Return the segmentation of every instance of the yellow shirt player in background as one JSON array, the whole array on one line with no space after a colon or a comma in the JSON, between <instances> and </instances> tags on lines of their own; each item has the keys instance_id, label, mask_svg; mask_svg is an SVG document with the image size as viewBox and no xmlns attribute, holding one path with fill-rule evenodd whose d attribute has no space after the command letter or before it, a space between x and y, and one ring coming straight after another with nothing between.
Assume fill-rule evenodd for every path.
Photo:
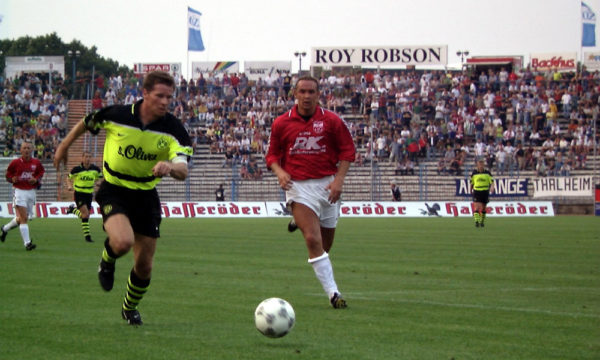
<instances>
[{"instance_id":1,"label":"yellow shirt player in background","mask_svg":"<svg viewBox=\"0 0 600 360\"><path fill-rule=\"evenodd\" d=\"M478 160L476 164L476 168L472 173L470 179L470 186L472 191L474 207L474 211L475 227L484 227L484 223L486 215L486 206L489 201L489 194L494 192L493 177L489 170L485 169L485 164L484 160Z\"/></svg>"},{"instance_id":2,"label":"yellow shirt player in background","mask_svg":"<svg viewBox=\"0 0 600 360\"><path fill-rule=\"evenodd\" d=\"M180 120L167 111L173 99L175 84L173 77L166 72L157 71L146 74L142 87L143 99L133 104L108 106L88 115L71 130L57 148L53 164L58 167L61 161L66 160L68 147L87 130L94 134L103 129L106 135L103 156L103 181L95 196L102 213L104 229L107 235L98 273L100 285L106 291L113 290L115 261L133 249L133 265L128 278L121 314L130 325L142 325L142 319L137 308L149 288L157 240L160 236L161 208L156 186L165 175L183 181L188 175L188 162L193 153L191 140Z\"/></svg>"},{"instance_id":3,"label":"yellow shirt player in background","mask_svg":"<svg viewBox=\"0 0 600 360\"><path fill-rule=\"evenodd\" d=\"M71 205L68 210L68 214L73 214L81 219L81 226L86 242L92 242L90 231L89 220L91 206L95 187L99 181L103 176L100 168L90 162L91 156L89 152L83 152L82 157L82 161L80 165L74 167L69 174L70 185L69 190L74 190L74 197L75 205Z\"/></svg>"}]
</instances>

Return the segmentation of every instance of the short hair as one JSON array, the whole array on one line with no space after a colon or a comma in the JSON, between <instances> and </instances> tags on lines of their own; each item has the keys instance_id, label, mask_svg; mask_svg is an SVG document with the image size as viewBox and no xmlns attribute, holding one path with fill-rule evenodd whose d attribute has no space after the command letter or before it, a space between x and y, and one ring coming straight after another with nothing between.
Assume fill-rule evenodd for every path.
<instances>
[{"instance_id":1,"label":"short hair","mask_svg":"<svg viewBox=\"0 0 600 360\"><path fill-rule=\"evenodd\" d=\"M150 91L154 90L153 89L156 84L163 84L173 88L175 87L175 82L172 76L166 72L160 71L154 71L147 74L144 78L143 84L142 88L150 92Z\"/></svg>"},{"instance_id":2,"label":"short hair","mask_svg":"<svg viewBox=\"0 0 600 360\"><path fill-rule=\"evenodd\" d=\"M294 87L297 87L300 81L311 81L315 83L317 87L317 91L319 91L319 81L315 77L308 75L302 75L296 82L296 86Z\"/></svg>"}]
</instances>

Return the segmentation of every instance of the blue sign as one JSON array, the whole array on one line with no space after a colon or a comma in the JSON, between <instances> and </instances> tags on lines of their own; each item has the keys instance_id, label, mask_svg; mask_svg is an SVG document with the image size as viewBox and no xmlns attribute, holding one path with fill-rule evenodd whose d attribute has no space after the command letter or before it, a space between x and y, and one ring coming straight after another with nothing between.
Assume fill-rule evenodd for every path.
<instances>
[{"instance_id":1,"label":"blue sign","mask_svg":"<svg viewBox=\"0 0 600 360\"><path fill-rule=\"evenodd\" d=\"M521 178L516 179L512 178L503 178L499 179L494 179L494 192L490 194L490 197L528 197L528 187L529 179ZM467 179L456 179L456 196L462 196L467 197L471 196L469 180Z\"/></svg>"}]
</instances>

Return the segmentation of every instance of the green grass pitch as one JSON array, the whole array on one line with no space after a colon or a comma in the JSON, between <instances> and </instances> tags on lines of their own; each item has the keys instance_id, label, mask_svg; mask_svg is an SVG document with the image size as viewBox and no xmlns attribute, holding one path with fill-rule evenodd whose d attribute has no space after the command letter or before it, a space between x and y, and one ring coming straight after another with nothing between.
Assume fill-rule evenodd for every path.
<instances>
[{"instance_id":1,"label":"green grass pitch","mask_svg":"<svg viewBox=\"0 0 600 360\"><path fill-rule=\"evenodd\" d=\"M600 359L600 218L560 216L549 218L488 218L484 229L475 228L470 218L393 219L341 218L331 256L337 282L350 307L344 310L332 309L307 260L307 253L300 233L287 233L287 219L169 219L163 221L151 286L139 308L145 324L138 328L127 325L120 317L120 309L133 254L118 260L114 290L106 293L99 286L96 273L104 238L100 220L91 220L94 243L85 243L77 219L36 219L29 225L38 249L25 252L17 228L10 232L5 243L0 243L0 359L278 359L545 359ZM254 329L253 312L261 300L273 296L287 299L295 309L297 320L294 330L284 338L270 340Z\"/></svg>"}]
</instances>

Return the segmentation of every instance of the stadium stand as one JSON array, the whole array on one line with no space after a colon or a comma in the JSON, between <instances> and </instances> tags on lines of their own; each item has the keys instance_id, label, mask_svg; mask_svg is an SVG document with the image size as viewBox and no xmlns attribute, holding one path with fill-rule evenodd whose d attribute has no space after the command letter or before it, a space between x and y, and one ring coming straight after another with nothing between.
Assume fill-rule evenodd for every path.
<instances>
[{"instance_id":1,"label":"stadium stand","mask_svg":"<svg viewBox=\"0 0 600 360\"><path fill-rule=\"evenodd\" d=\"M599 132L594 133L593 120L597 121L598 87L600 77L598 73L564 73L558 81L553 73L537 74L526 70L518 74L490 71L481 74L447 73L440 71L368 71L352 72L330 72L319 76L322 106L337 112L345 119L356 141L359 158L351 168L346 181L344 200L389 200L389 183L400 184L404 200L463 200L455 195L455 179L468 177L476 156L486 157L495 176L526 178L541 176L593 175L600 162L591 152ZM227 199L240 201L283 200L283 195L274 176L265 168L263 156L272 119L293 105L292 93L283 86L283 77L278 75L250 82L242 75L211 75L201 80L180 81L171 111L182 120L196 145L189 181L182 183L166 178L158 187L164 201L177 200L212 201L217 184L226 184ZM66 189L66 173L77 164L84 149L91 152L95 163L101 164L103 137L84 136L70 149L69 162L56 173L51 165L51 153L63 134L93 108L114 103L131 103L140 97L139 81L127 76L110 75L105 81L106 92L97 92L93 100L70 100L68 104L60 92L51 90L33 74L24 74L17 79L9 79L3 84L1 96L0 150L6 160L15 154L12 150L25 138L41 144L39 154L47 168L44 188L38 195L41 200L69 200L73 197ZM69 125L49 120L53 111L40 110L44 107L60 108ZM255 161L262 173L258 177L249 176L247 165ZM0 199L9 199L10 188L5 183L0 188ZM524 154L517 159L514 152L520 143ZM479 151L474 144L480 137L483 141Z\"/></svg>"}]
</instances>

